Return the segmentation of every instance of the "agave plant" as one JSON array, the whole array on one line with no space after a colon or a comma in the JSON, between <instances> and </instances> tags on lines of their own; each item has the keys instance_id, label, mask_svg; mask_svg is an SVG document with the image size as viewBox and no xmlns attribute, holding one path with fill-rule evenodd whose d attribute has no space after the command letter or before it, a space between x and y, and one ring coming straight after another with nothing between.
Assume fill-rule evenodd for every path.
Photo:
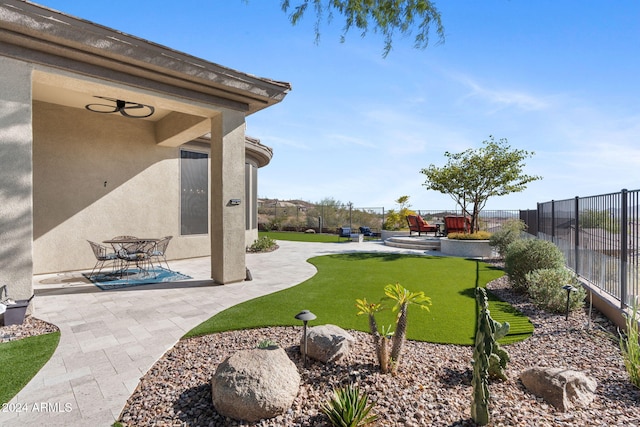
<instances>
[{"instance_id":1,"label":"agave plant","mask_svg":"<svg viewBox=\"0 0 640 427\"><path fill-rule=\"evenodd\" d=\"M365 392L361 394L358 386L348 385L342 388L334 389L334 394L332 398L321 406L321 411L328 416L332 425L338 427L356 427L365 426L375 421L378 417L374 414L369 414L374 405L368 403L368 394Z\"/></svg>"}]
</instances>

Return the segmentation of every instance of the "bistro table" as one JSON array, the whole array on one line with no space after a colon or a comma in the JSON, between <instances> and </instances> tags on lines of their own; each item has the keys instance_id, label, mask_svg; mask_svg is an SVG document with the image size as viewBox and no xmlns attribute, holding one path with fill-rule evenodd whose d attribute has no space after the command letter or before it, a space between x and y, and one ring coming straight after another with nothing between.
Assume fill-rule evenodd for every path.
<instances>
[{"instance_id":1,"label":"bistro table","mask_svg":"<svg viewBox=\"0 0 640 427\"><path fill-rule=\"evenodd\" d=\"M148 274L148 269L144 267L146 263L150 263L150 254L160 238L142 238L131 236L123 236L103 241L103 243L112 245L117 256L123 263L119 271L121 277L129 271L130 264L134 263L140 274Z\"/></svg>"}]
</instances>

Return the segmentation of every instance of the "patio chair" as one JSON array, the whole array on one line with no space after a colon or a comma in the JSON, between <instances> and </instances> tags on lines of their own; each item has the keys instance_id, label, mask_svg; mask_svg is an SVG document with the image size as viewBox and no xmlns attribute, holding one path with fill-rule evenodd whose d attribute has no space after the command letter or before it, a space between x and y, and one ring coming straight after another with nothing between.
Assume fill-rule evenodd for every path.
<instances>
[{"instance_id":1,"label":"patio chair","mask_svg":"<svg viewBox=\"0 0 640 427\"><path fill-rule=\"evenodd\" d=\"M91 247L93 251L94 255L96 259L96 263L93 268L91 272L89 277L93 277L94 273L99 274L107 263L112 263L112 272L116 270L116 268L119 264L119 258L117 253L109 251L107 247L92 241L87 240Z\"/></svg>"},{"instance_id":2,"label":"patio chair","mask_svg":"<svg viewBox=\"0 0 640 427\"><path fill-rule=\"evenodd\" d=\"M416 215L408 215L406 218L408 225L409 225L410 235L414 232L418 232L420 237L422 232L428 233L429 232L433 232L435 236L438 231L438 226L429 224L420 216Z\"/></svg>"},{"instance_id":3,"label":"patio chair","mask_svg":"<svg viewBox=\"0 0 640 427\"><path fill-rule=\"evenodd\" d=\"M453 233L471 233L471 220L469 217L448 215L444 217L445 225L445 230L446 234Z\"/></svg>"},{"instance_id":4,"label":"patio chair","mask_svg":"<svg viewBox=\"0 0 640 427\"><path fill-rule=\"evenodd\" d=\"M169 267L166 257L166 253L167 247L171 240L173 236L166 236L155 242L149 253L150 263L154 258L158 260L158 264L162 267L162 260L163 260L168 270L172 270Z\"/></svg>"}]
</instances>

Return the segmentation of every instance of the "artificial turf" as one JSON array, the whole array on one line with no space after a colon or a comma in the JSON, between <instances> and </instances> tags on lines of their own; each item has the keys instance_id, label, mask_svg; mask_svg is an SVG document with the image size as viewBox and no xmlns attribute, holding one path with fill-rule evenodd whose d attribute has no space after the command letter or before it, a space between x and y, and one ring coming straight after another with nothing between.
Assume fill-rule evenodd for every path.
<instances>
[{"instance_id":1,"label":"artificial turf","mask_svg":"<svg viewBox=\"0 0 640 427\"><path fill-rule=\"evenodd\" d=\"M319 242L328 243L347 242L351 240L350 238L341 237L336 234L318 233L287 232L285 231L270 231L268 232L259 232L259 237L267 236L275 240L295 241L302 242Z\"/></svg>"},{"instance_id":2,"label":"artificial turf","mask_svg":"<svg viewBox=\"0 0 640 427\"><path fill-rule=\"evenodd\" d=\"M407 339L437 343L473 345L476 318L475 287L481 286L503 275L503 271L481 261L450 257L434 257L391 254L355 253L320 256L309 260L319 271L314 277L296 286L242 303L219 313L187 333L185 337L203 335L222 331L272 326L301 325L294 317L303 308L311 311L318 317L308 325L334 324L346 329L368 331L367 316L356 316L355 300L365 298L371 302L378 302L384 295L383 288L388 284L399 283L412 292L422 291L431 298L432 304L428 312L415 307L409 307ZM505 344L526 339L533 331L533 326L527 317L517 311L509 304L499 300L489 293L489 305L492 317L499 321L509 321L512 330L501 342ZM375 315L379 326L394 324L395 313L386 310Z\"/></svg>"},{"instance_id":3,"label":"artificial turf","mask_svg":"<svg viewBox=\"0 0 640 427\"><path fill-rule=\"evenodd\" d=\"M60 337L60 332L52 333L25 338L0 344L0 395L0 403L4 404L8 402L27 384L52 356L58 344Z\"/></svg>"}]
</instances>

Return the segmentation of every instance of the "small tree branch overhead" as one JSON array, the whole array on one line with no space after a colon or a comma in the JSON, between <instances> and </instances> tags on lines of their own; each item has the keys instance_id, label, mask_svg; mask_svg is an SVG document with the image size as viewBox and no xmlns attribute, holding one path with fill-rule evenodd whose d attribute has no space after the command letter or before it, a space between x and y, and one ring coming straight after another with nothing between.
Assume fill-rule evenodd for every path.
<instances>
[{"instance_id":1,"label":"small tree branch overhead","mask_svg":"<svg viewBox=\"0 0 640 427\"><path fill-rule=\"evenodd\" d=\"M340 42L344 42L346 35L350 29L354 27L358 29L363 37L370 31L383 34L384 40L383 57L387 56L392 48L393 40L396 35L412 35L415 31L414 42L414 48L423 49L428 46L430 33L433 25L438 36L439 42L444 42L444 29L439 12L432 1L425 0L282 0L281 8L285 13L289 13L290 22L295 26L305 14L311 6L316 16L315 29L316 43L320 37L320 26L323 21L331 22L335 14L344 17L343 31Z\"/></svg>"}]
</instances>

